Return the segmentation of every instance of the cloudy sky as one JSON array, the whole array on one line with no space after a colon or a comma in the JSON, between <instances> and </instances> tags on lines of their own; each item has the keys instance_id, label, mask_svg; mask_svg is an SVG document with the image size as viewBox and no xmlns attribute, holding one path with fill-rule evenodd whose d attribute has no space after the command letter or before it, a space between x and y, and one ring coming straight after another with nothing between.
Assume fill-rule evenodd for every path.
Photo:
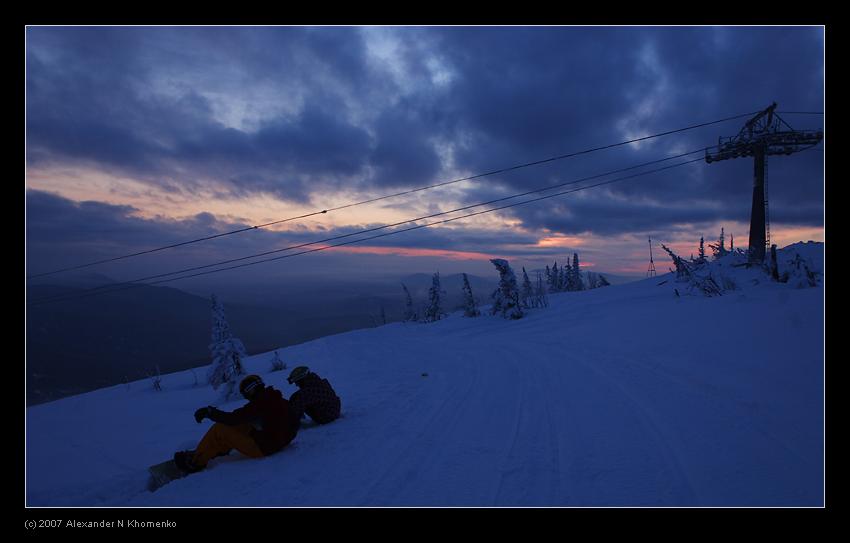
<instances>
[{"instance_id":1,"label":"cloudy sky","mask_svg":"<svg viewBox=\"0 0 850 543\"><path fill-rule=\"evenodd\" d=\"M28 27L26 33L26 218L28 274L40 273L307 213L763 109L775 101L783 118L795 129L823 128L823 116L795 113L824 111L824 29L820 27L73 27ZM647 235L690 255L701 237L716 238L722 226L740 248L747 245L752 186L752 158L708 164L704 161L505 210L250 268L220 274L222 282L333 269L334 273L493 272L487 258L500 257L534 268L578 252L585 268L614 273L645 273L648 262ZM245 256L446 211L704 148L738 132L746 118L383 200L90 269L122 279ZM802 240L823 241L823 153L817 150L769 160L771 236L780 246ZM611 175L565 189L615 178ZM668 265L656 252L659 271Z\"/></svg>"}]
</instances>

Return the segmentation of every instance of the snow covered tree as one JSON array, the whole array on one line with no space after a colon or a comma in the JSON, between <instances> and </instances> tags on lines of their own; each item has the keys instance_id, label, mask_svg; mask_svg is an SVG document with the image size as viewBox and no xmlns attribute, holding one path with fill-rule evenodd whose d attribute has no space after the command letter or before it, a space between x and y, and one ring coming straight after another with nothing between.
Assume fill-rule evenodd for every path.
<instances>
[{"instance_id":1,"label":"snow covered tree","mask_svg":"<svg viewBox=\"0 0 850 543\"><path fill-rule=\"evenodd\" d=\"M549 281L549 292L559 292L561 283L561 275L557 265L557 261L555 261L552 268L550 272Z\"/></svg>"},{"instance_id":2,"label":"snow covered tree","mask_svg":"<svg viewBox=\"0 0 850 543\"><path fill-rule=\"evenodd\" d=\"M445 293L441 289L439 274L439 271L432 276L432 285L429 291L429 303L425 310L424 320L427 322L433 322L439 320L444 314L441 307L441 295Z\"/></svg>"},{"instance_id":3,"label":"snow covered tree","mask_svg":"<svg viewBox=\"0 0 850 543\"><path fill-rule=\"evenodd\" d=\"M522 268L523 274L523 280L520 295L520 301L523 308L529 308L536 307L534 304L534 291L530 280L524 267Z\"/></svg>"},{"instance_id":4,"label":"snow covered tree","mask_svg":"<svg viewBox=\"0 0 850 543\"><path fill-rule=\"evenodd\" d=\"M702 236L700 239L699 254L698 260L701 264L702 263L706 261L706 259L704 244L704 239Z\"/></svg>"},{"instance_id":5,"label":"snow covered tree","mask_svg":"<svg viewBox=\"0 0 850 543\"><path fill-rule=\"evenodd\" d=\"M476 304L467 275L463 272L463 286L464 308L464 316L469 317L476 317L480 315L480 312Z\"/></svg>"},{"instance_id":6,"label":"snow covered tree","mask_svg":"<svg viewBox=\"0 0 850 543\"><path fill-rule=\"evenodd\" d=\"M212 341L209 347L212 354L212 361L207 374L208 383L216 390L223 385L222 395L225 400L237 395L239 382L245 373L241 360L247 356L243 343L237 338L233 337L226 319L223 306L215 295L212 295Z\"/></svg>"},{"instance_id":7,"label":"snow covered tree","mask_svg":"<svg viewBox=\"0 0 850 543\"><path fill-rule=\"evenodd\" d=\"M721 228L721 234L717 244L709 244L709 247L712 249L714 258L716 260L725 256L729 253L725 247L725 235L724 228Z\"/></svg>"},{"instance_id":8,"label":"snow covered tree","mask_svg":"<svg viewBox=\"0 0 850 543\"><path fill-rule=\"evenodd\" d=\"M418 316L414 309L411 295L407 287L402 283L402 286L404 290L406 300L405 311L403 319L404 322L413 321L418 321Z\"/></svg>"},{"instance_id":9,"label":"snow covered tree","mask_svg":"<svg viewBox=\"0 0 850 543\"><path fill-rule=\"evenodd\" d=\"M663 250L665 250L671 258L676 268L677 278L680 279L689 279L691 275L691 271L688 263L663 244L661 244Z\"/></svg>"},{"instance_id":10,"label":"snow covered tree","mask_svg":"<svg viewBox=\"0 0 850 543\"><path fill-rule=\"evenodd\" d=\"M568 290L569 266L570 266L568 258L567 262L560 267L559 275L557 287L559 292L563 292Z\"/></svg>"},{"instance_id":11,"label":"snow covered tree","mask_svg":"<svg viewBox=\"0 0 850 543\"><path fill-rule=\"evenodd\" d=\"M504 318L517 319L522 317L523 313L520 301L520 295L515 275L508 262L503 259L490 259L499 272L500 276L499 286L495 290L492 295L494 301L491 312L493 315L500 313Z\"/></svg>"},{"instance_id":12,"label":"snow covered tree","mask_svg":"<svg viewBox=\"0 0 850 543\"><path fill-rule=\"evenodd\" d=\"M274 357L271 363L272 368L271 370L272 372L279 371L286 369L286 364L282 360L279 355L278 350L274 350Z\"/></svg>"},{"instance_id":13,"label":"snow covered tree","mask_svg":"<svg viewBox=\"0 0 850 543\"><path fill-rule=\"evenodd\" d=\"M611 285L609 281L601 274L599 274L599 287L606 287Z\"/></svg>"},{"instance_id":14,"label":"snow covered tree","mask_svg":"<svg viewBox=\"0 0 850 543\"><path fill-rule=\"evenodd\" d=\"M588 289L594 289L598 287L598 277L596 273L592 272L587 272L586 274L588 286Z\"/></svg>"},{"instance_id":15,"label":"snow covered tree","mask_svg":"<svg viewBox=\"0 0 850 543\"><path fill-rule=\"evenodd\" d=\"M568 261L561 269L560 277L559 282L559 291L567 291L571 290L570 285L571 269Z\"/></svg>"},{"instance_id":16,"label":"snow covered tree","mask_svg":"<svg viewBox=\"0 0 850 543\"><path fill-rule=\"evenodd\" d=\"M662 244L662 248L671 256L676 267L677 275L677 281L688 283L688 289L697 291L705 296L718 296L723 294L724 290L732 290L736 288L734 283L727 277L718 271L712 270L710 266L698 266L685 260L678 256L671 250Z\"/></svg>"},{"instance_id":17,"label":"snow covered tree","mask_svg":"<svg viewBox=\"0 0 850 543\"><path fill-rule=\"evenodd\" d=\"M585 289L579 264L579 259L577 253L574 253L573 258L573 263L572 267L570 271L571 283L571 290L578 291L586 290Z\"/></svg>"}]
</instances>

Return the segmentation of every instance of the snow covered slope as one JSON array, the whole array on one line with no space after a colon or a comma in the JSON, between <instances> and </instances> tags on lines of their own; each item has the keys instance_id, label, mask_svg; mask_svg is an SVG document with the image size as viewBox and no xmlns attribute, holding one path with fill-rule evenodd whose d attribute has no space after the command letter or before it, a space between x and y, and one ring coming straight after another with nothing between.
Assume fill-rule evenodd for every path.
<instances>
[{"instance_id":1,"label":"snow covered slope","mask_svg":"<svg viewBox=\"0 0 850 543\"><path fill-rule=\"evenodd\" d=\"M193 410L215 402L215 394L208 386L196 386L191 371L164 376L162 393L143 380L27 408L26 499L27 506L692 506L823 506L823 299L823 285L806 289L771 282L754 270L734 270L739 289L713 298L686 296L671 274L633 283L589 291L550 295L550 305L514 322L491 316L469 319L456 314L434 324L399 323L329 337L279 350L289 368L303 363L332 382L343 401L343 418L331 424L302 430L288 449L257 461L234 454L212 461L208 470L174 482L153 493L145 491L146 466L168 458L177 449L193 447L212 423L195 424ZM288 396L295 390L285 382L286 372L270 373L271 352L249 357L247 367ZM822 271L823 244L794 244L780 253L782 263L799 251ZM230 411L243 402L218 405Z\"/></svg>"}]
</instances>

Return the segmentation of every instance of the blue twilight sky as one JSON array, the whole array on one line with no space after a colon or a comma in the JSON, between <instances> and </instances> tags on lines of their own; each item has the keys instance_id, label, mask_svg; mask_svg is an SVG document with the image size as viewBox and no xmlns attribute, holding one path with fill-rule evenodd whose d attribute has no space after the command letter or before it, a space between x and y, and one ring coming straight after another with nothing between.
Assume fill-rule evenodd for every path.
<instances>
[{"instance_id":1,"label":"blue twilight sky","mask_svg":"<svg viewBox=\"0 0 850 543\"><path fill-rule=\"evenodd\" d=\"M763 109L775 100L779 113L824 111L824 27L27 27L26 32L26 217L28 274L89 262L497 169ZM212 276L224 281L275 279L285 275L444 272L493 273L487 258L504 257L519 265L538 267L578 252L585 268L616 273L644 273L647 265L647 235L690 255L702 235L713 240L723 226L741 248L747 245L753 160L739 159L710 164L705 162L460 221ZM739 132L743 119L404 196L90 269L122 279L253 254L468 205L705 147ZM769 160L771 235L780 246L802 240L823 241L823 152L817 150ZM823 116L783 114L794 129L823 128Z\"/></svg>"}]
</instances>

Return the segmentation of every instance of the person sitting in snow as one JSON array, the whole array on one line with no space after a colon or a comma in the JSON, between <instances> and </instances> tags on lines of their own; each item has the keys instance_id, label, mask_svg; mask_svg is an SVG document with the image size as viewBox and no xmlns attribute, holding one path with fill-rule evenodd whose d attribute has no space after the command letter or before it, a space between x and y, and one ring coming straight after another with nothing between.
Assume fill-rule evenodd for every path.
<instances>
[{"instance_id":1,"label":"person sitting in snow","mask_svg":"<svg viewBox=\"0 0 850 543\"><path fill-rule=\"evenodd\" d=\"M253 459L270 455L279 451L292 441L297 433L298 425L293 423L289 403L279 391L270 386L266 386L258 375L249 375L240 382L240 392L249 401L246 405L231 412L221 411L211 406L199 408L194 414L196 422L201 423L205 417L215 422L198 444L194 451L178 451L174 456L175 463L182 470L188 473L193 473L204 469L213 457L227 455L233 448Z\"/></svg>"},{"instance_id":2,"label":"person sitting in snow","mask_svg":"<svg viewBox=\"0 0 850 543\"><path fill-rule=\"evenodd\" d=\"M289 384L295 384L300 388L291 395L289 402L294 423L299 424L305 414L319 424L325 424L337 419L340 415L341 407L341 401L327 379L320 378L317 374L311 372L307 366L300 366L293 369L288 378Z\"/></svg>"}]
</instances>

